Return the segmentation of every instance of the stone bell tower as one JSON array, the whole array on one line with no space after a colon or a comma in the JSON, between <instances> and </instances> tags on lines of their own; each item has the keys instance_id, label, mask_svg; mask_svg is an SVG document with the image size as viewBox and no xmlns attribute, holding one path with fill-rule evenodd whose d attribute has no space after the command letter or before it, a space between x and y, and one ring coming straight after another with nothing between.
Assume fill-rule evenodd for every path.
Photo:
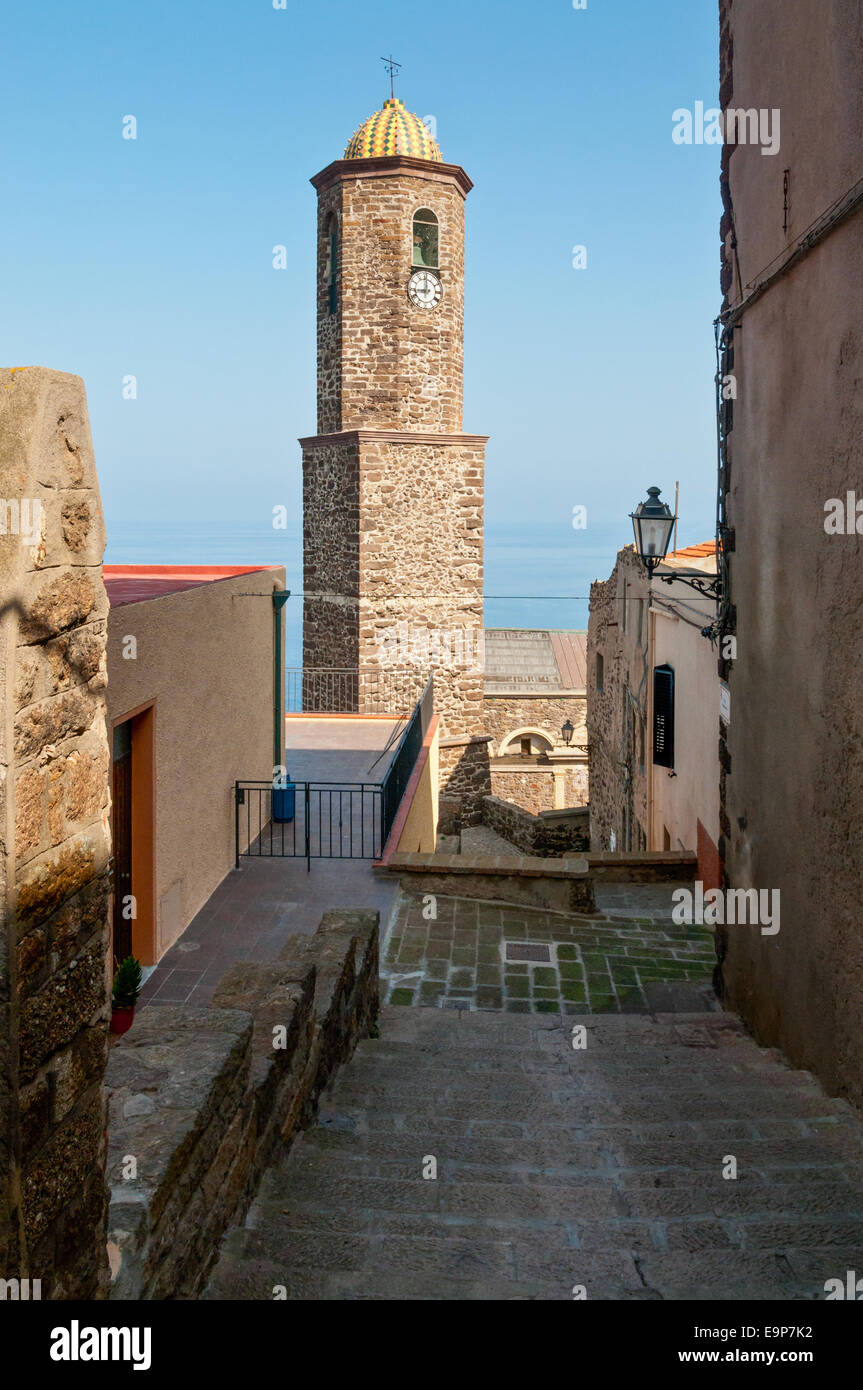
<instances>
[{"instance_id":1,"label":"stone bell tower","mask_svg":"<svg viewBox=\"0 0 863 1390\"><path fill-rule=\"evenodd\" d=\"M359 128L342 157L310 180L318 193L317 288L318 434L302 440L304 487L304 667L383 671L415 675L420 685L430 670L435 674L435 705L446 733L477 732L482 716L483 477L485 436L463 434L464 204L472 183L461 167L444 163L437 145L422 122L394 97Z\"/></svg>"}]
</instances>

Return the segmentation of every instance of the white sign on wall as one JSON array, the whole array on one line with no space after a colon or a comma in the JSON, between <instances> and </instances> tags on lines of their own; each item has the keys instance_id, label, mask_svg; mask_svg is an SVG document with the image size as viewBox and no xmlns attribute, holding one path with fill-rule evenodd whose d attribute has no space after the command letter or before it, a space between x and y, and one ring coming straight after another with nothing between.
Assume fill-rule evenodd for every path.
<instances>
[{"instance_id":1,"label":"white sign on wall","mask_svg":"<svg viewBox=\"0 0 863 1390\"><path fill-rule=\"evenodd\" d=\"M720 697L720 718L726 725L730 724L730 691L728 685L724 682L720 681L719 685Z\"/></svg>"}]
</instances>

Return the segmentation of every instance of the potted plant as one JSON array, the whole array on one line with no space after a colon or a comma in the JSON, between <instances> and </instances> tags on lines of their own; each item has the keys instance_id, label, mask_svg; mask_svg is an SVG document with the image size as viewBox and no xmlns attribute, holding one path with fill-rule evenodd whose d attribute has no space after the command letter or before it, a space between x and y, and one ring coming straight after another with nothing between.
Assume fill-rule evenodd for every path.
<instances>
[{"instance_id":1,"label":"potted plant","mask_svg":"<svg viewBox=\"0 0 863 1390\"><path fill-rule=\"evenodd\" d=\"M110 1028L111 1032L117 1034L125 1033L131 1026L134 1016L135 1008L142 986L142 970L140 962L132 956L128 956L119 965L113 981L112 998L112 1014Z\"/></svg>"}]
</instances>

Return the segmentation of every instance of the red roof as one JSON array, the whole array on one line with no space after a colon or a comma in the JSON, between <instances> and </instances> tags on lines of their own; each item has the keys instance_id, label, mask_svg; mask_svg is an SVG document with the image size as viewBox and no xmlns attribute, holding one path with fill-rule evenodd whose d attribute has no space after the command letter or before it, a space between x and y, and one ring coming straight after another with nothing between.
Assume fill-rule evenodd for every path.
<instances>
[{"instance_id":1,"label":"red roof","mask_svg":"<svg viewBox=\"0 0 863 1390\"><path fill-rule=\"evenodd\" d=\"M699 543L676 551L669 552L666 559L706 559L712 557L716 551L716 542L712 540L708 542Z\"/></svg>"},{"instance_id":2,"label":"red roof","mask_svg":"<svg viewBox=\"0 0 863 1390\"><path fill-rule=\"evenodd\" d=\"M103 565L103 578L111 607L150 600L237 576L280 569L274 565L234 566L170 565Z\"/></svg>"}]
</instances>

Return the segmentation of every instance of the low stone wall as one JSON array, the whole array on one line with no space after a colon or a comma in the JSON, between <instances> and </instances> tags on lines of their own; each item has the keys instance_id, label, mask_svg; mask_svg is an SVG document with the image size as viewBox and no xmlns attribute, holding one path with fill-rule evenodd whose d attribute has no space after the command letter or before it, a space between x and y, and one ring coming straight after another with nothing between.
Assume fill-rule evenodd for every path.
<instances>
[{"instance_id":1,"label":"low stone wall","mask_svg":"<svg viewBox=\"0 0 863 1390\"><path fill-rule=\"evenodd\" d=\"M589 851L588 808L546 812L535 815L512 803L491 795L483 799L482 810L483 823L528 855L539 857L558 856Z\"/></svg>"},{"instance_id":2,"label":"low stone wall","mask_svg":"<svg viewBox=\"0 0 863 1390\"><path fill-rule=\"evenodd\" d=\"M594 886L596 882L645 883L691 882L697 874L697 858L692 854L681 852L620 854L603 853L573 857L545 858L525 855L513 858L443 854L398 854L391 857L387 866L375 865L375 873L398 873L402 889L413 894L439 894L443 896L470 897L559 912L593 914L596 910Z\"/></svg>"},{"instance_id":3,"label":"low stone wall","mask_svg":"<svg viewBox=\"0 0 863 1390\"><path fill-rule=\"evenodd\" d=\"M401 888L410 893L450 895L475 898L567 913L593 913L596 909L593 888L586 858L545 859L526 856L507 859L482 856L405 854L392 856L387 871L399 873Z\"/></svg>"},{"instance_id":4,"label":"low stone wall","mask_svg":"<svg viewBox=\"0 0 863 1390\"><path fill-rule=\"evenodd\" d=\"M227 971L210 1008L152 1007L144 1009L112 1050L107 1073L110 1106L108 1172L112 1190L108 1224L113 1299L195 1298L201 1290L225 1229L242 1217L256 1189L262 1171L280 1143L288 1145L314 1115L318 1096L338 1065L349 1059L359 1038L375 1031L378 1006L378 912L327 912L313 937L292 937L276 963L240 963Z\"/></svg>"}]
</instances>

